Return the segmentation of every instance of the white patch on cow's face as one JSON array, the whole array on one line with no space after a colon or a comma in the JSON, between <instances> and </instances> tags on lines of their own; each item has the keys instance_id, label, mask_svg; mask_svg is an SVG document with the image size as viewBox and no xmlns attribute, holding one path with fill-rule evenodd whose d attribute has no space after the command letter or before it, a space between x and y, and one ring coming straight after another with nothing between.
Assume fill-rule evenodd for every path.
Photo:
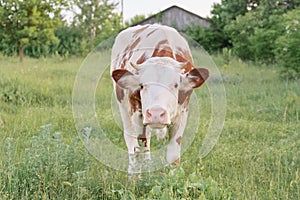
<instances>
[{"instance_id":1,"label":"white patch on cow's face","mask_svg":"<svg viewBox=\"0 0 300 200\"><path fill-rule=\"evenodd\" d=\"M178 107L178 93L180 82L181 76L180 72L179 63L172 60L172 62L160 63L146 63L142 65L139 71L140 92L142 104L142 113L144 117L143 123L155 128L162 128L171 123L171 120L176 116Z\"/></svg>"}]
</instances>

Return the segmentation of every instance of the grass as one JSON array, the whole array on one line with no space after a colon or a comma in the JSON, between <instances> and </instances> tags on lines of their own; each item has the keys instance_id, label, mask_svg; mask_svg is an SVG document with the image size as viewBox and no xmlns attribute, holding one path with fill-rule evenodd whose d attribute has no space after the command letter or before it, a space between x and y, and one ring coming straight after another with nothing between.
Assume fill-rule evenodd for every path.
<instances>
[{"instance_id":1,"label":"grass","mask_svg":"<svg viewBox=\"0 0 300 200\"><path fill-rule=\"evenodd\" d=\"M207 89L198 90L197 95L201 96L201 121L199 131L190 148L183 154L181 167L167 167L155 172L143 174L142 180L128 181L126 173L114 170L101 164L87 152L75 129L72 112L72 90L76 74L83 59L77 58L62 60L58 58L36 59L25 58L24 63L19 63L17 58L0 57L0 116L4 124L0 131L0 199L190 199L300 199L300 142L299 138L300 122L300 97L299 82L286 82L280 79L280 68L243 62L232 57L229 61L218 55L213 57L224 77L227 97L227 112L225 125L218 143L210 154L203 159L196 158L209 121L210 106ZM108 136L118 147L125 149L122 134L116 125L106 120L104 128L113 135ZM97 113L108 112L97 100ZM107 74L103 82L110 84ZM153 145L160 145L153 137Z\"/></svg>"}]
</instances>

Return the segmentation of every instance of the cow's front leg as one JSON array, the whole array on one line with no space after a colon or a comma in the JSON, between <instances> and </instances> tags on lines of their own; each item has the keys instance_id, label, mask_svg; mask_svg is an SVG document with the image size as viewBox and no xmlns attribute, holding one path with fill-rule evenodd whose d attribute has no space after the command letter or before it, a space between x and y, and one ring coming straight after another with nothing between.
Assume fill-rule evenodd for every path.
<instances>
[{"instance_id":1,"label":"cow's front leg","mask_svg":"<svg viewBox=\"0 0 300 200\"><path fill-rule=\"evenodd\" d=\"M143 157L142 160L143 162L151 159L150 148L151 131L151 129L149 127L143 126L142 130L142 134L139 136L139 140L141 141Z\"/></svg>"},{"instance_id":2,"label":"cow's front leg","mask_svg":"<svg viewBox=\"0 0 300 200\"><path fill-rule=\"evenodd\" d=\"M134 126L135 132L138 133L139 133L138 139L140 142L140 149L139 149L141 154L140 154L138 159L141 165L142 165L143 162L151 159L150 152L150 146L151 132L150 128L144 125L143 124L142 120L142 116L141 112L135 112L133 116Z\"/></svg>"},{"instance_id":3,"label":"cow's front leg","mask_svg":"<svg viewBox=\"0 0 300 200\"><path fill-rule=\"evenodd\" d=\"M129 155L129 163L128 172L130 176L137 173L140 174L142 169L143 162L150 159L150 140L151 134L146 126L143 125L142 120L142 116L140 112L136 112L132 114L130 123L128 124L131 126L127 126L127 130L131 130L127 132L125 130L124 135ZM141 141L140 143L139 145L139 141Z\"/></svg>"},{"instance_id":4,"label":"cow's front leg","mask_svg":"<svg viewBox=\"0 0 300 200\"><path fill-rule=\"evenodd\" d=\"M170 128L170 141L168 145L167 146L167 154L166 156L167 162L171 164L176 166L180 164L180 159L181 143L184 130L186 125L187 117L187 112L183 112L181 118L180 116L181 119Z\"/></svg>"},{"instance_id":5,"label":"cow's front leg","mask_svg":"<svg viewBox=\"0 0 300 200\"><path fill-rule=\"evenodd\" d=\"M182 133L178 133L178 131L173 138L171 138L170 142L167 147L167 162L173 165L177 165L176 166L180 164L180 153L181 147Z\"/></svg>"},{"instance_id":6,"label":"cow's front leg","mask_svg":"<svg viewBox=\"0 0 300 200\"><path fill-rule=\"evenodd\" d=\"M134 173L139 173L138 161L137 160L137 155L139 152L139 147L137 139L137 135L132 132L124 131L124 137L126 144L128 152L129 157L128 170L128 174L131 175L136 174Z\"/></svg>"},{"instance_id":7,"label":"cow's front leg","mask_svg":"<svg viewBox=\"0 0 300 200\"><path fill-rule=\"evenodd\" d=\"M129 160L128 163L128 172L129 176L139 172L136 166L137 166L137 160L136 156L139 150L139 146L138 141L137 139L139 134L135 131L134 125L132 122L132 120L130 112L128 112L127 108L121 104L119 104L120 114L122 119L124 132L124 137L128 153Z\"/></svg>"}]
</instances>

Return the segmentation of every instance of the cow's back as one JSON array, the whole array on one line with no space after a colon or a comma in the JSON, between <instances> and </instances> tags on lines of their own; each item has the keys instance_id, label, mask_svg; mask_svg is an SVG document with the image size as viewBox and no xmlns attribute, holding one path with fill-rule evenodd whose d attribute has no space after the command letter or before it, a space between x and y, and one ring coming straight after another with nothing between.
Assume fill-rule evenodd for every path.
<instances>
[{"instance_id":1,"label":"cow's back","mask_svg":"<svg viewBox=\"0 0 300 200\"><path fill-rule=\"evenodd\" d=\"M130 62L137 64L141 64L151 57L170 57L180 62L188 62L188 66L186 69L188 72L193 66L193 62L189 48L187 43L183 37L173 28L156 24L152 25L147 25L131 27L123 31L117 36L112 50L111 65L111 71L116 69L123 68L131 71L134 69L130 66Z\"/></svg>"}]
</instances>

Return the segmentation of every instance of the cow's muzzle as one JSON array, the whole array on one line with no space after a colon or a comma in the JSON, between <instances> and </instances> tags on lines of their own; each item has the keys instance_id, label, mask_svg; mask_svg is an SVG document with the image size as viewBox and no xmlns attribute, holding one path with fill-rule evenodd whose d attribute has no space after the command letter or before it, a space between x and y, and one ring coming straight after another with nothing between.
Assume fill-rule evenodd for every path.
<instances>
[{"instance_id":1,"label":"cow's muzzle","mask_svg":"<svg viewBox=\"0 0 300 200\"><path fill-rule=\"evenodd\" d=\"M169 114L166 109L163 108L159 106L156 106L146 109L144 119L144 125L148 125L152 128L163 128L170 124L171 123L170 120Z\"/></svg>"}]
</instances>

